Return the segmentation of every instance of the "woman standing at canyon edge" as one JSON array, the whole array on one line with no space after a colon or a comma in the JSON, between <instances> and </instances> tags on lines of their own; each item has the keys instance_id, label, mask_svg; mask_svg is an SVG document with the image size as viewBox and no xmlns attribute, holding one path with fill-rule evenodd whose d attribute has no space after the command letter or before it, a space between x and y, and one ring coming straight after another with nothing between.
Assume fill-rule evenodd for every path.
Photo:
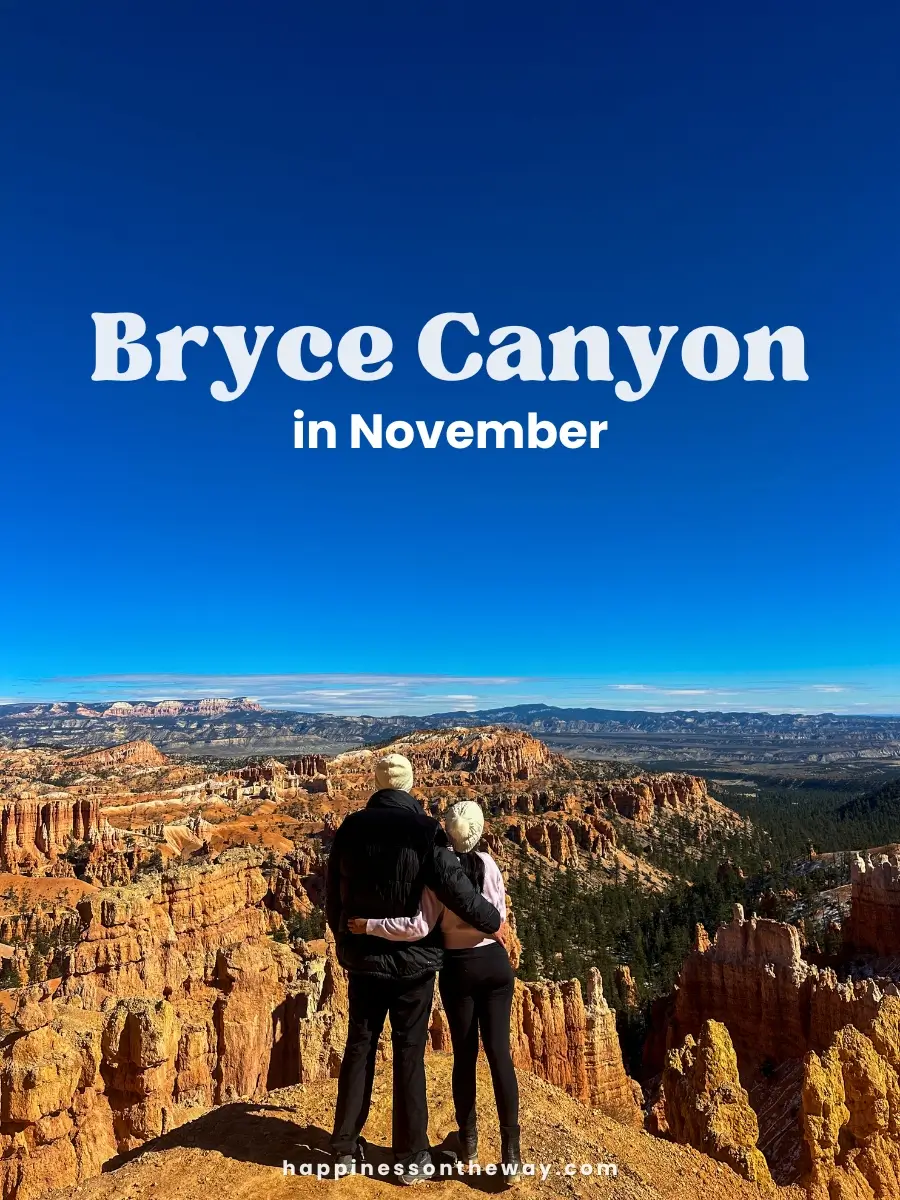
<instances>
[{"instance_id":1,"label":"woman standing at canyon edge","mask_svg":"<svg viewBox=\"0 0 900 1200\"><path fill-rule=\"evenodd\" d=\"M415 941L426 937L439 923L444 945L444 963L439 976L439 989L449 1023L454 1056L452 1086L461 1155L466 1162L477 1158L478 1136L476 1113L476 1066L480 1037L490 1067L499 1120L503 1173L510 1187L521 1179L518 1085L510 1053L510 1018L515 978L505 947L493 937L487 937L441 904L427 887L422 893L421 906L415 917L350 921L351 930L398 941ZM477 891L496 908L506 922L505 884L499 868L488 852L476 850L483 834L484 818L480 806L470 800L451 805L444 817L444 826L463 869Z\"/></svg>"}]
</instances>

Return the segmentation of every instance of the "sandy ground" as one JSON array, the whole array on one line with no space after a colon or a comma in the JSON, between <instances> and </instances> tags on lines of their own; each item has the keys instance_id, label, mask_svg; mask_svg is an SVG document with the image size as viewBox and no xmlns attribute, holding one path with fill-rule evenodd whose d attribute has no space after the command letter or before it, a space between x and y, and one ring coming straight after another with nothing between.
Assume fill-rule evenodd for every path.
<instances>
[{"instance_id":1,"label":"sandy ground","mask_svg":"<svg viewBox=\"0 0 900 1200\"><path fill-rule=\"evenodd\" d=\"M55 1192L47 1200L277 1200L326 1200L338 1189L348 1197L396 1198L399 1190L391 1178L347 1178L338 1182L282 1173L285 1159L299 1172L303 1163L315 1165L331 1161L326 1147L337 1087L334 1080L307 1088L295 1087L273 1092L264 1103L225 1105L157 1140L128 1161L78 1188ZM523 1159L550 1164L549 1177L525 1180L514 1194L608 1200L758 1200L766 1194L722 1166L688 1148L675 1146L596 1114L533 1076L521 1074ZM432 1054L428 1060L432 1143L439 1145L454 1128L450 1095L450 1057ZM371 1119L365 1131L372 1163L390 1163L390 1079L383 1068L377 1079ZM500 1178L483 1175L423 1182L418 1192L434 1200L453 1200L506 1191ZM499 1149L489 1078L483 1066L479 1082L480 1163L495 1161ZM567 1177L563 1171L566 1163L615 1163L617 1177ZM777 1200L804 1200L805 1194L798 1189L778 1189Z\"/></svg>"},{"instance_id":2,"label":"sandy ground","mask_svg":"<svg viewBox=\"0 0 900 1200\"><path fill-rule=\"evenodd\" d=\"M10 873L0 872L0 896L9 890L14 891L17 895L24 896L24 901L27 906L41 902L52 904L74 904L81 900L85 895L97 891L96 887L73 877L47 878L34 878ZM15 911L16 906L8 901L0 900L4 911Z\"/></svg>"}]
</instances>

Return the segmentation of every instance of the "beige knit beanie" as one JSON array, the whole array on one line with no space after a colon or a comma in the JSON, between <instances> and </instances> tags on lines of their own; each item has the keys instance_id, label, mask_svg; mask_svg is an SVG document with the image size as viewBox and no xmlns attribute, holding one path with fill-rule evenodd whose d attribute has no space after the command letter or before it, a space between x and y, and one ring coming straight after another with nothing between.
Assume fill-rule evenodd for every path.
<instances>
[{"instance_id":1,"label":"beige knit beanie","mask_svg":"<svg viewBox=\"0 0 900 1200\"><path fill-rule=\"evenodd\" d=\"M484 818L482 810L478 804L472 801L460 801L448 808L445 814L444 823L448 835L456 852L465 853L473 850L483 836Z\"/></svg>"},{"instance_id":2,"label":"beige knit beanie","mask_svg":"<svg viewBox=\"0 0 900 1200\"><path fill-rule=\"evenodd\" d=\"M409 792L413 786L414 780L412 765L406 756L393 753L384 756L376 762L374 769L375 779L380 789L391 789Z\"/></svg>"}]
</instances>

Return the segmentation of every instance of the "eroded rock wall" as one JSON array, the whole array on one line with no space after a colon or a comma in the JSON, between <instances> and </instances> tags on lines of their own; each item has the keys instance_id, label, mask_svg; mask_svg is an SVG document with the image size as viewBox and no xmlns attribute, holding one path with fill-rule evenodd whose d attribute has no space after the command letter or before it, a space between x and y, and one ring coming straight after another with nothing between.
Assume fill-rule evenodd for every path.
<instances>
[{"instance_id":1,"label":"eroded rock wall","mask_svg":"<svg viewBox=\"0 0 900 1200\"><path fill-rule=\"evenodd\" d=\"M260 1099L269 1088L316 1081L337 1074L347 1030L347 987L331 940L289 946L268 935L282 926L263 866L271 873L271 865L259 850L234 850L212 861L178 867L131 885L97 890L78 903L79 937L63 962L63 978L8 993L15 1007L0 1028L0 1194L6 1200L39 1200L51 1186L70 1186L98 1173L110 1157L130 1150L223 1102ZM638 1125L641 1114L632 1084L624 1070L612 1013L594 976L585 1004L578 983L517 984L512 1016L515 1063L623 1121ZM432 1048L450 1050L446 1017L437 1006L432 1019ZM390 1056L387 1039L381 1057Z\"/></svg>"},{"instance_id":2,"label":"eroded rock wall","mask_svg":"<svg viewBox=\"0 0 900 1200\"><path fill-rule=\"evenodd\" d=\"M616 1027L615 1012L605 1003L599 972L591 970L586 1004L577 979L560 983L517 983L513 1006L511 1039L514 1062L517 1068L533 1072L580 1100L627 1124L639 1124L642 1120L637 1086L625 1073Z\"/></svg>"},{"instance_id":3,"label":"eroded rock wall","mask_svg":"<svg viewBox=\"0 0 900 1200\"><path fill-rule=\"evenodd\" d=\"M745 1178L770 1187L772 1181L766 1160L758 1148L759 1130L756 1115L750 1105L747 1092L741 1086L736 1055L726 1026L714 1021L705 1021L698 1041L689 1035L681 1048L669 1051L662 1081L662 1099L669 1136L680 1143L691 1145L718 1161L726 1163Z\"/></svg>"},{"instance_id":4,"label":"eroded rock wall","mask_svg":"<svg viewBox=\"0 0 900 1200\"><path fill-rule=\"evenodd\" d=\"M684 963L675 994L667 1035L669 1047L680 1045L688 1034L698 1038L704 1022L711 1019L726 1025L743 1068L803 1057L810 1050L825 1051L837 1031L849 1024L867 1033L877 1016L884 996L896 991L895 985L870 979L840 982L834 971L817 967L802 960L799 933L793 926L766 919L746 918L738 905L731 923L721 926L711 944L704 933Z\"/></svg>"},{"instance_id":5,"label":"eroded rock wall","mask_svg":"<svg viewBox=\"0 0 900 1200\"><path fill-rule=\"evenodd\" d=\"M0 871L20 874L42 874L67 852L71 842L88 841L100 829L100 808L98 799L90 797L76 797L64 792L36 795L26 794L0 803Z\"/></svg>"},{"instance_id":6,"label":"eroded rock wall","mask_svg":"<svg viewBox=\"0 0 900 1200\"><path fill-rule=\"evenodd\" d=\"M268 887L257 852L237 851L211 864L174 870L132 886L98 891L80 903L81 939L71 951L61 980L14 992L15 1009L0 1031L0 1196L25 1200L94 1175L111 1156L131 1149L221 1102L261 1097L269 1087L321 1079L335 1072L346 1035L346 992L331 943L295 951L267 936L271 923L281 921L261 904Z\"/></svg>"},{"instance_id":7,"label":"eroded rock wall","mask_svg":"<svg viewBox=\"0 0 900 1200\"><path fill-rule=\"evenodd\" d=\"M611 781L597 785L598 798L609 808L615 810L622 816L643 824L649 823L658 809L667 809L677 812L691 811L703 804L716 804L708 794L705 779L691 775L676 773L666 773Z\"/></svg>"},{"instance_id":8,"label":"eroded rock wall","mask_svg":"<svg viewBox=\"0 0 900 1200\"><path fill-rule=\"evenodd\" d=\"M900 955L900 858L896 854L890 857L886 855L857 855L851 865L851 903L849 919L845 932L845 940L854 951L886 957Z\"/></svg>"},{"instance_id":9,"label":"eroded rock wall","mask_svg":"<svg viewBox=\"0 0 900 1200\"><path fill-rule=\"evenodd\" d=\"M900 1085L895 1067L877 1050L871 1039L849 1025L837 1034L824 1055L808 1054L805 1064L800 1118L810 1165L808 1188L811 1200L883 1200L900 1195Z\"/></svg>"}]
</instances>

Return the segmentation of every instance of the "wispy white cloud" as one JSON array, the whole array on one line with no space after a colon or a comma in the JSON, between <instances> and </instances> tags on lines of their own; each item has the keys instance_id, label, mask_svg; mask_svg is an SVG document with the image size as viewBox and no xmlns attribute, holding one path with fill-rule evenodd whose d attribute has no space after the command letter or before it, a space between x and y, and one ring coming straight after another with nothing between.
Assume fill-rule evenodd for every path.
<instances>
[{"instance_id":1,"label":"wispy white cloud","mask_svg":"<svg viewBox=\"0 0 900 1200\"><path fill-rule=\"evenodd\" d=\"M611 690L622 691L633 691L651 693L661 695L716 695L720 696L734 694L709 687L669 687L660 685L640 684L622 684L617 683L609 685Z\"/></svg>"},{"instance_id":2,"label":"wispy white cloud","mask_svg":"<svg viewBox=\"0 0 900 1200\"><path fill-rule=\"evenodd\" d=\"M671 688L669 689L660 689L665 695L713 695L718 694L714 689L702 688Z\"/></svg>"}]
</instances>

